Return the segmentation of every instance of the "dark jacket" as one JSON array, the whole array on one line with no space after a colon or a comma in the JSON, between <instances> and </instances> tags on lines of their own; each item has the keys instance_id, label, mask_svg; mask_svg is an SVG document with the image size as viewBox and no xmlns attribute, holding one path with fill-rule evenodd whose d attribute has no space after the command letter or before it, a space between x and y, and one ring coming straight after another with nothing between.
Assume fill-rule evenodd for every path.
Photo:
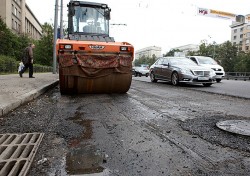
<instances>
[{"instance_id":1,"label":"dark jacket","mask_svg":"<svg viewBox=\"0 0 250 176\"><path fill-rule=\"evenodd\" d=\"M27 47L24 49L23 57L22 60L23 64L28 64L32 63L33 57L33 50L31 46Z\"/></svg>"}]
</instances>

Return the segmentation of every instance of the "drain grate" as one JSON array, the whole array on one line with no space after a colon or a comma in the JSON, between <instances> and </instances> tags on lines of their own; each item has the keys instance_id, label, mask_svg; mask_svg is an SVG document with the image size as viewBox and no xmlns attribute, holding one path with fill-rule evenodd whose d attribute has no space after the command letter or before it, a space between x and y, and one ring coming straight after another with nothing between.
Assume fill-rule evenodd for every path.
<instances>
[{"instance_id":1,"label":"drain grate","mask_svg":"<svg viewBox=\"0 0 250 176\"><path fill-rule=\"evenodd\" d=\"M44 135L44 133L27 133L23 134L0 134L0 176L24 176L27 174L35 155Z\"/></svg>"}]
</instances>

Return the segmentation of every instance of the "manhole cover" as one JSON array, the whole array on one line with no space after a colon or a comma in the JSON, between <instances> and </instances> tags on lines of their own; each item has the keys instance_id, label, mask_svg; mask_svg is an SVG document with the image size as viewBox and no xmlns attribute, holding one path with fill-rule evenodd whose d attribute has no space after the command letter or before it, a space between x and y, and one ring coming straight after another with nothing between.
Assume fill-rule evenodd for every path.
<instances>
[{"instance_id":1,"label":"manhole cover","mask_svg":"<svg viewBox=\"0 0 250 176\"><path fill-rule=\"evenodd\" d=\"M238 134L250 136L250 120L227 120L225 121L221 121L216 123L216 126L221 129L226 131Z\"/></svg>"},{"instance_id":2,"label":"manhole cover","mask_svg":"<svg viewBox=\"0 0 250 176\"><path fill-rule=\"evenodd\" d=\"M39 146L44 135L44 133L27 133L23 134L0 134L0 175L3 176L25 176L27 173L33 160Z\"/></svg>"}]
</instances>

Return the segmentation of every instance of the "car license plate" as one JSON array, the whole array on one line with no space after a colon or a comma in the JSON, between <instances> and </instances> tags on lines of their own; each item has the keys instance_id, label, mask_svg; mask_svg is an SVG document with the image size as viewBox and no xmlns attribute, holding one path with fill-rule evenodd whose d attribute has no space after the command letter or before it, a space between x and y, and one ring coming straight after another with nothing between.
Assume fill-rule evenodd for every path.
<instances>
[{"instance_id":1,"label":"car license plate","mask_svg":"<svg viewBox=\"0 0 250 176\"><path fill-rule=\"evenodd\" d=\"M207 77L198 77L198 80L209 80L209 78Z\"/></svg>"}]
</instances>

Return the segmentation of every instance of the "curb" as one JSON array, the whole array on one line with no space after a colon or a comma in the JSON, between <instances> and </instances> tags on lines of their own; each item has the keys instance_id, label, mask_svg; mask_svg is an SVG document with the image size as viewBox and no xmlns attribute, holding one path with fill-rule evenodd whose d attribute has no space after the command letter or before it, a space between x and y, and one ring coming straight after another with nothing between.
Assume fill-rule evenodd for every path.
<instances>
[{"instance_id":1,"label":"curb","mask_svg":"<svg viewBox=\"0 0 250 176\"><path fill-rule=\"evenodd\" d=\"M17 108L22 105L27 103L35 99L39 96L44 93L48 90L58 85L59 81L60 80L57 80L49 84L47 84L38 89L32 90L32 91L18 97L18 99L9 103L5 106L0 108L0 117L7 114L11 111Z\"/></svg>"}]
</instances>

